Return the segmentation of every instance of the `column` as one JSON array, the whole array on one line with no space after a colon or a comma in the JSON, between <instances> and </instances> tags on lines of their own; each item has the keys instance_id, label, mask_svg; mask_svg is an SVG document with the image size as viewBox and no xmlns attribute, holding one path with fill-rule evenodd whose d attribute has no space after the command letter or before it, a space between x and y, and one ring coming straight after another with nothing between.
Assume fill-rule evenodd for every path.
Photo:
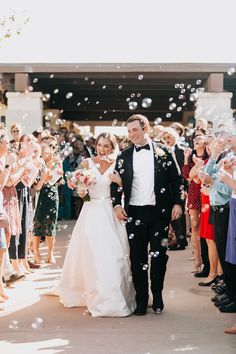
<instances>
[{"instance_id":1,"label":"column","mask_svg":"<svg viewBox=\"0 0 236 354\"><path fill-rule=\"evenodd\" d=\"M216 130L219 125L227 123L232 123L233 112L231 108L231 103L232 93L228 92L223 92L224 78L224 73L211 73L208 78L204 86L207 92L197 93L196 105L195 118L202 117L209 121L213 122L213 130Z\"/></svg>"},{"instance_id":2,"label":"column","mask_svg":"<svg viewBox=\"0 0 236 354\"><path fill-rule=\"evenodd\" d=\"M232 93L228 92L213 93L207 92L205 93L200 93L197 97L196 104L195 119L202 117L209 121L213 122L213 130L216 130L219 125L223 123L232 123L233 111L231 108L231 103Z\"/></svg>"},{"instance_id":3,"label":"column","mask_svg":"<svg viewBox=\"0 0 236 354\"><path fill-rule=\"evenodd\" d=\"M43 104L41 98L43 93L39 92L29 92L25 93L15 92L9 92L5 95L8 99L8 103L6 113L6 127L10 130L10 126L14 123L18 123L22 125L24 133L31 133L36 130L42 125L43 115Z\"/></svg>"}]
</instances>

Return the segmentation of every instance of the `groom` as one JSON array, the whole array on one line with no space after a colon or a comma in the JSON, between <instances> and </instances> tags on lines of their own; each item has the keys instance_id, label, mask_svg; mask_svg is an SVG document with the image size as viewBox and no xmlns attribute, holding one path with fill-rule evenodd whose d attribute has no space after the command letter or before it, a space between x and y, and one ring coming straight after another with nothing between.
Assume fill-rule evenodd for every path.
<instances>
[{"instance_id":1,"label":"groom","mask_svg":"<svg viewBox=\"0 0 236 354\"><path fill-rule=\"evenodd\" d=\"M131 267L134 285L136 292L136 300L137 306L134 312L135 315L145 315L147 310L148 302L148 257L150 257L151 270L150 268L151 289L153 296L153 303L152 307L155 313L161 313L164 307L162 293L168 258L166 254L168 238L168 227L171 219L174 220L179 218L182 213L181 202L181 180L171 155L162 145L153 143L148 136L149 128L149 121L145 116L137 114L131 116L127 121L128 134L130 139L134 145L124 150L118 158L115 169L119 172L122 182L123 191L114 183L111 184L111 195L113 202L114 210L118 219L125 221L130 245L130 251ZM122 197L122 191L124 195L124 209L121 202Z\"/></svg>"}]
</instances>

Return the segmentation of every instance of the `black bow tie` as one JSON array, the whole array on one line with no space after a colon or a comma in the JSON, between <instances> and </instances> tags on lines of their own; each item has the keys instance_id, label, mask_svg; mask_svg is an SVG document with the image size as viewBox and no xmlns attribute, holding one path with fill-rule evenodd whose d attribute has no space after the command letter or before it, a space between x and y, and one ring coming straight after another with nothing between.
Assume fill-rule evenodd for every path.
<instances>
[{"instance_id":1,"label":"black bow tie","mask_svg":"<svg viewBox=\"0 0 236 354\"><path fill-rule=\"evenodd\" d=\"M151 145L147 144L143 146L135 146L136 151L138 152L143 149L150 150L150 146Z\"/></svg>"}]
</instances>

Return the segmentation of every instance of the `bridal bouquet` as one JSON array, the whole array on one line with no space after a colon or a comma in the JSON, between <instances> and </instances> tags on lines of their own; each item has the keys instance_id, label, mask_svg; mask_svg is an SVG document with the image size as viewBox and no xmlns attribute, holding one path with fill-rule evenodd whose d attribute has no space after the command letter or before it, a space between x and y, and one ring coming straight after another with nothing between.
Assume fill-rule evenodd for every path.
<instances>
[{"instance_id":1,"label":"bridal bouquet","mask_svg":"<svg viewBox=\"0 0 236 354\"><path fill-rule=\"evenodd\" d=\"M91 169L77 169L76 171L67 173L67 175L66 175L68 187L72 189L76 189L80 197L85 201L89 201L90 199L88 188L90 186L96 184L96 177L94 171Z\"/></svg>"}]
</instances>

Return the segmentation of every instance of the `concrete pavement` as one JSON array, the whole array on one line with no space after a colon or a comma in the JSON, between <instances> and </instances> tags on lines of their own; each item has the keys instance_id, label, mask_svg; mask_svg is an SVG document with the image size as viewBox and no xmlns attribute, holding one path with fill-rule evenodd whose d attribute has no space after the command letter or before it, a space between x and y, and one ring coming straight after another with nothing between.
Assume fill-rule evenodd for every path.
<instances>
[{"instance_id":1,"label":"concrete pavement","mask_svg":"<svg viewBox=\"0 0 236 354\"><path fill-rule=\"evenodd\" d=\"M186 251L169 251L170 258L164 294L165 310L161 315L154 314L150 308L147 315L142 317L131 316L127 318L92 318L84 308L65 309L58 301L57 297L41 295L59 278L67 246L74 222L60 222L60 224L69 226L57 233L56 253L57 265L50 266L46 265L24 279L17 282L6 290L11 299L4 304L0 304L0 353L23 354L32 354L36 353L49 354L63 353L74 354L163 354L181 352L186 352L206 354L236 354L236 335L224 334L223 330L236 322L236 314L222 314L215 308L210 300L214 293L210 289L197 286L198 281L191 272L192 267L191 256L191 244ZM46 249L42 246L42 253L46 258Z\"/></svg>"}]
</instances>

